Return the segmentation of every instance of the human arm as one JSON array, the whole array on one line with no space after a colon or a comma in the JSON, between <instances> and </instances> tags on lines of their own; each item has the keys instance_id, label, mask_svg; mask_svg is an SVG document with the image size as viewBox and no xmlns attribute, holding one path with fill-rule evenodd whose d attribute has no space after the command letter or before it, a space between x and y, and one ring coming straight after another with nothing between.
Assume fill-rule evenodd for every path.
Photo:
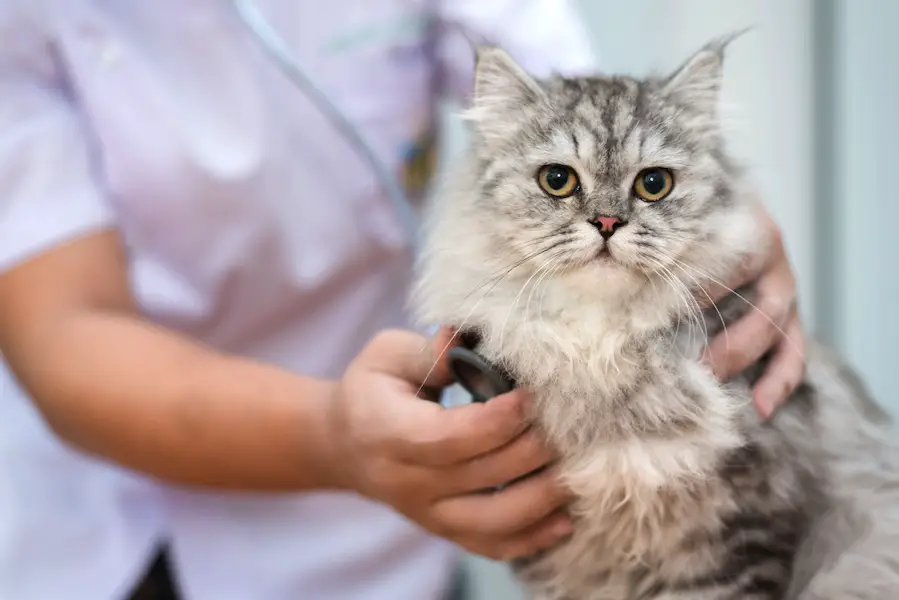
<instances>
[{"instance_id":1,"label":"human arm","mask_svg":"<svg viewBox=\"0 0 899 600\"><path fill-rule=\"evenodd\" d=\"M50 426L65 441L98 456L174 483L248 490L347 489L387 503L434 532L495 558L511 558L550 544L569 531L567 518L556 511L566 498L548 471L489 496L473 492L497 486L545 465L552 458L538 437L527 429L520 392L487 404L447 409L415 397L420 381L439 388L450 379L442 365L432 371L433 354L421 352L422 337L400 331L378 337L354 362L341 382L318 381L220 353L140 319L128 294L122 249L114 232L105 232L77 239L25 262L0 276L0 349Z\"/></svg>"},{"instance_id":2,"label":"human arm","mask_svg":"<svg viewBox=\"0 0 899 600\"><path fill-rule=\"evenodd\" d=\"M0 275L0 346L7 363L55 433L68 443L111 461L175 483L243 489L306 489L338 486L339 474L329 469L335 465L331 442L326 436L326 405L335 384L301 377L246 360L229 357L140 319L128 290L123 249L115 232L104 232L77 239L38 255Z\"/></svg>"},{"instance_id":3,"label":"human arm","mask_svg":"<svg viewBox=\"0 0 899 600\"><path fill-rule=\"evenodd\" d=\"M517 556L554 542L568 531L568 520L558 510L566 496L547 471L489 496L475 492L508 482L546 465L552 456L533 432L527 432L522 393L511 394L486 404L447 409L415 397L421 382L437 388L449 383L449 375L431 352L421 352L423 338L407 332L382 334L354 361L341 382L319 381L218 352L141 319L127 290L124 254L115 232L104 232L73 240L0 274L0 350L56 435L70 444L95 455L173 483L256 491L330 489L351 490L389 504L439 535L454 539L472 550L502 559Z\"/></svg>"}]
</instances>

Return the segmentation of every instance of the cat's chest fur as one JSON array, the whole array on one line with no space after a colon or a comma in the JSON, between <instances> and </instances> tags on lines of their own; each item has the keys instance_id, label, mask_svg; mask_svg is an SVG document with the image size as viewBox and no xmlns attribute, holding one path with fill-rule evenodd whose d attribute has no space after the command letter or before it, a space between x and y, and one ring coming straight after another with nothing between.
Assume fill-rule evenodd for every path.
<instances>
[{"instance_id":1,"label":"cat's chest fur","mask_svg":"<svg viewBox=\"0 0 899 600\"><path fill-rule=\"evenodd\" d=\"M546 597L563 597L573 589L585 587L613 598L629 597L641 584L640 573L650 567L655 572L679 568L677 548L696 532L697 514L707 513L705 523L714 528L717 514L734 504L726 490L715 485L712 477L723 456L745 442L735 425L743 400L728 396L694 357L688 330L676 333L658 322L644 321L645 326L620 326L593 311L589 314L570 314L518 324L513 331L489 332L478 350L510 371L534 396L535 420L560 454L561 475L576 497L570 509L576 522L575 533L569 541L521 572L527 580L539 580L541 587L557 590ZM541 572L536 578L525 575L530 568Z\"/></svg>"},{"instance_id":2,"label":"cat's chest fur","mask_svg":"<svg viewBox=\"0 0 899 600\"><path fill-rule=\"evenodd\" d=\"M686 476L696 476L713 468L718 453L742 444L736 425L739 411L745 406L746 398L736 398L720 387L708 370L697 362L698 348L694 343L702 337L688 326L674 328L665 317L645 318L640 322L594 308L590 310L566 311L536 319L522 319L511 327L498 330L483 326L478 351L491 361L500 365L534 396L535 420L561 455L566 474L578 495L595 499L594 485L579 480L583 471L601 473L607 485L616 481L633 492L642 487L652 490Z\"/></svg>"}]
</instances>

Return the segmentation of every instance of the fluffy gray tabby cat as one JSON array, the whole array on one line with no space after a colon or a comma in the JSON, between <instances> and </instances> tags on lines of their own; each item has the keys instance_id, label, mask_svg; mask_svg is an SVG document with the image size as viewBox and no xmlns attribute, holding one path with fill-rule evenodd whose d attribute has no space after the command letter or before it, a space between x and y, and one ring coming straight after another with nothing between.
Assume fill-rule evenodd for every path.
<instances>
[{"instance_id":1,"label":"fluffy gray tabby cat","mask_svg":"<svg viewBox=\"0 0 899 600\"><path fill-rule=\"evenodd\" d=\"M573 536L557 548L513 565L535 598L542 600L899 599L899 466L891 422L838 357L818 346L811 346L805 380L771 422L762 424L750 404L748 389L762 365L724 386L697 360L708 337L722 326L717 312L702 314L692 299L699 287L727 277L741 261L754 260L762 230L743 175L724 150L717 109L725 40L707 45L669 77L643 80L621 77L533 79L498 48L479 50L475 96L468 117L472 125L473 151L451 176L448 191L431 207L413 303L422 322L447 324L477 335L479 352L535 394L535 420L559 452L562 475L575 494ZM717 306L729 323L751 308L735 294ZM739 292L751 301L751 288Z\"/></svg>"}]
</instances>

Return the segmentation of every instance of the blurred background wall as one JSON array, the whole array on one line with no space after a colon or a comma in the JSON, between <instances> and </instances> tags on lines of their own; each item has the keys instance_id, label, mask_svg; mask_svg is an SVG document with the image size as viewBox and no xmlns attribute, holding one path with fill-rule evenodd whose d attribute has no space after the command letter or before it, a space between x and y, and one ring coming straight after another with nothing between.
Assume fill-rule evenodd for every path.
<instances>
[{"instance_id":1,"label":"blurred background wall","mask_svg":"<svg viewBox=\"0 0 899 600\"><path fill-rule=\"evenodd\" d=\"M733 149L748 163L769 208L782 227L800 283L801 308L806 326L813 334L837 346L861 372L875 395L899 414L899 349L899 63L899 0L580 0L579 5L604 71L638 74L672 68L711 38L751 25L755 28L732 45L728 53L723 104L731 118ZM503 567L480 559L471 559L476 600L519 600L520 595ZM465 136L451 116L447 155L462 149Z\"/></svg>"}]
</instances>

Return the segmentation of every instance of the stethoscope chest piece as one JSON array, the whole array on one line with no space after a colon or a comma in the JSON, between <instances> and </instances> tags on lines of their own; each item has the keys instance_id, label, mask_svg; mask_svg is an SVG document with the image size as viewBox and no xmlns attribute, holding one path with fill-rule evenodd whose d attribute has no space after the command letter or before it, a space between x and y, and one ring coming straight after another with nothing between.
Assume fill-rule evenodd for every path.
<instances>
[{"instance_id":1,"label":"stethoscope chest piece","mask_svg":"<svg viewBox=\"0 0 899 600\"><path fill-rule=\"evenodd\" d=\"M473 402L485 402L494 397L511 391L516 387L513 380L474 351L461 345L448 350L447 357L448 366L454 378L470 395Z\"/></svg>"}]
</instances>

